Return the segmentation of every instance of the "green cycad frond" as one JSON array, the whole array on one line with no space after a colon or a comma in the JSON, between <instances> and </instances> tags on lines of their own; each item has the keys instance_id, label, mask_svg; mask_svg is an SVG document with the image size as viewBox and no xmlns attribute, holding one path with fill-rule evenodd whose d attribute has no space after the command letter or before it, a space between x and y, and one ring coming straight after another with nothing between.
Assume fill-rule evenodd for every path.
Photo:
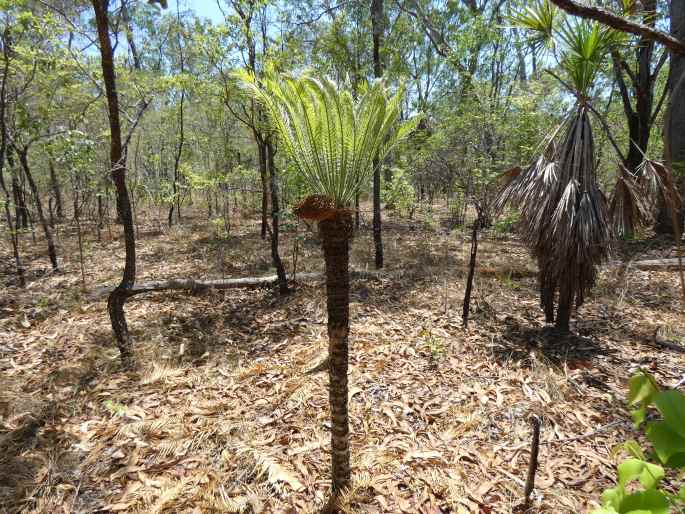
<instances>
[{"instance_id":1,"label":"green cycad frond","mask_svg":"<svg viewBox=\"0 0 685 514\"><path fill-rule=\"evenodd\" d=\"M373 171L372 162L375 155L381 161L394 146L412 132L419 121L418 117L398 125L403 89L391 96L381 80L373 83L356 103L348 91L339 91L334 82L327 79L320 79L305 74L298 78L286 74L279 78L267 77L257 82L254 76L243 70L234 74L243 88L262 105L285 151L314 193L324 195L332 199L337 207L347 207Z\"/></svg>"}]
</instances>

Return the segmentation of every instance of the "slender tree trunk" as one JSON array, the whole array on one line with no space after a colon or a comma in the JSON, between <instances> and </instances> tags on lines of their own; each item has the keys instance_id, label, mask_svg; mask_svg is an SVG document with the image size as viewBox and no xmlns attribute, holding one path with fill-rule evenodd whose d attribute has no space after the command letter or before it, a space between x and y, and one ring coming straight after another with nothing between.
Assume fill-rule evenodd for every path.
<instances>
[{"instance_id":1,"label":"slender tree trunk","mask_svg":"<svg viewBox=\"0 0 685 514\"><path fill-rule=\"evenodd\" d=\"M58 178L55 169L54 164L52 158L49 161L49 168L51 184L55 201L56 214L58 221L62 221L64 215L63 212L63 203L61 190Z\"/></svg>"},{"instance_id":2,"label":"slender tree trunk","mask_svg":"<svg viewBox=\"0 0 685 514\"><path fill-rule=\"evenodd\" d=\"M25 194L16 174L13 171L12 176L12 194L15 207L15 217L17 229L27 229L29 226L29 216L25 201ZM8 163L12 169L13 168L13 164L8 154Z\"/></svg>"},{"instance_id":3,"label":"slender tree trunk","mask_svg":"<svg viewBox=\"0 0 685 514\"><path fill-rule=\"evenodd\" d=\"M377 158L373 158L373 164L374 168L373 175L373 231L375 251L375 263L376 269L381 269L384 265L382 237L381 203L380 192L381 187L380 164ZM373 45L373 56L374 76L378 78L382 77L382 66L380 54L383 32L383 0L371 0L371 14Z\"/></svg>"},{"instance_id":4,"label":"slender tree trunk","mask_svg":"<svg viewBox=\"0 0 685 514\"><path fill-rule=\"evenodd\" d=\"M471 247L468 273L463 304L463 314L462 312L463 327L468 328L469 315L470 311L470 303L477 259L478 241L478 231L480 227L480 221L481 217L480 212L478 217L473 224L471 238Z\"/></svg>"},{"instance_id":5,"label":"slender tree trunk","mask_svg":"<svg viewBox=\"0 0 685 514\"><path fill-rule=\"evenodd\" d=\"M174 177L173 192L174 194L172 204L169 211L168 218L168 225L172 226L172 221L175 201L178 222L180 223L181 219L181 203L180 194L178 191L178 187L181 178L179 173L179 169L184 143L184 111L185 89L181 88L181 97L180 97L178 118L179 124L179 139L174 162ZM180 71L182 75L185 69L184 67L185 61L183 49L181 42L180 30L178 36L178 47L180 59ZM180 27L181 21L179 8L177 3L177 21Z\"/></svg>"},{"instance_id":6,"label":"slender tree trunk","mask_svg":"<svg viewBox=\"0 0 685 514\"><path fill-rule=\"evenodd\" d=\"M329 396L331 419L332 488L335 496L348 487L351 479L348 407L348 345L349 323L349 245L353 230L353 221L351 215L344 214L332 219L319 222L326 269L326 282L329 344Z\"/></svg>"},{"instance_id":7,"label":"slender tree trunk","mask_svg":"<svg viewBox=\"0 0 685 514\"><path fill-rule=\"evenodd\" d=\"M279 281L279 290L281 294L287 294L289 291L285 269L279 253L279 219L280 215L279 206L278 181L277 170L274 160L275 152L272 141L268 139L265 145L268 164L271 199L272 215L271 248L272 259Z\"/></svg>"},{"instance_id":8,"label":"slender tree trunk","mask_svg":"<svg viewBox=\"0 0 685 514\"><path fill-rule=\"evenodd\" d=\"M268 197L267 154L266 146L260 135L255 130L255 139L257 143L260 177L262 186L261 207L261 238L265 240L268 232Z\"/></svg>"},{"instance_id":9,"label":"slender tree trunk","mask_svg":"<svg viewBox=\"0 0 685 514\"><path fill-rule=\"evenodd\" d=\"M375 251L375 265L376 269L380 269L384 267L384 262L382 238L381 201L380 194L381 185L380 182L380 166L378 159L374 158L373 161L374 170L373 177L373 232Z\"/></svg>"},{"instance_id":10,"label":"slender tree trunk","mask_svg":"<svg viewBox=\"0 0 685 514\"><path fill-rule=\"evenodd\" d=\"M58 271L58 264L56 251L52 232L43 212L43 208L38 189L31 172L28 160L28 148L15 148L22 168L29 184L33 196L38 217L46 239L48 248L48 254L54 271Z\"/></svg>"},{"instance_id":11,"label":"slender tree trunk","mask_svg":"<svg viewBox=\"0 0 685 514\"><path fill-rule=\"evenodd\" d=\"M74 211L74 218L77 228L77 233L79 253L79 258L80 268L82 279L82 287L85 291L86 285L85 270L84 257L82 236L82 232L80 220L80 213L79 194L78 190L74 190L74 195L73 205Z\"/></svg>"},{"instance_id":12,"label":"slender tree trunk","mask_svg":"<svg viewBox=\"0 0 685 514\"><path fill-rule=\"evenodd\" d=\"M4 207L5 217L13 253L19 285L23 288L26 284L23 265L19 253L19 246L18 219L13 225L10 207L11 203L11 197L9 188L4 179L4 168L6 157L8 157L8 151L7 130L5 116L6 103L7 101L6 90L7 80L9 72L9 61L7 43L3 34L2 42L3 44L3 60L4 64L3 69L2 80L0 83L0 187L5 195Z\"/></svg>"},{"instance_id":13,"label":"slender tree trunk","mask_svg":"<svg viewBox=\"0 0 685 514\"><path fill-rule=\"evenodd\" d=\"M108 297L108 309L112 326L121 355L122 365L126 368L131 368L134 364L132 346L124 311L124 307L129 291L135 283L136 264L135 249L135 236L130 201L125 179L126 175L126 164L122 144L119 108L114 65L114 57L109 34L108 0L91 0L94 10L100 48L101 62L108 106L108 114L110 129L110 161L112 178L116 188L117 212L123 223L125 246L125 264L122 280Z\"/></svg>"}]
</instances>

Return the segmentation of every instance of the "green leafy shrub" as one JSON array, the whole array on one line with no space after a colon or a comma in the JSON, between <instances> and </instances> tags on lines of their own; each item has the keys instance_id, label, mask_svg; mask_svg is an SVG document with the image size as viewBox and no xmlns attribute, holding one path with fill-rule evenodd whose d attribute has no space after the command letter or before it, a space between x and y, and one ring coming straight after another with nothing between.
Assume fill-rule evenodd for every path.
<instances>
[{"instance_id":1,"label":"green leafy shrub","mask_svg":"<svg viewBox=\"0 0 685 514\"><path fill-rule=\"evenodd\" d=\"M685 396L677 390L660 391L653 377L645 372L640 372L630 379L629 403L636 407L632 414L636 427L644 427L645 434L654 450L646 454L636 441L628 441L622 447L632 456L618 465L618 482L616 486L605 491L602 496L602 506L591 514L663 514L683 512L685 508L685 486L680 486L677 493L671 492L676 490L675 481L683 477L685 470ZM661 417L653 420L647 418L650 407L655 407ZM664 487L665 479L670 479L668 488Z\"/></svg>"},{"instance_id":2,"label":"green leafy shrub","mask_svg":"<svg viewBox=\"0 0 685 514\"><path fill-rule=\"evenodd\" d=\"M493 227L493 231L498 235L504 235L509 234L514 232L516 227L520 220L520 213L517 211L512 211L500 217L494 222Z\"/></svg>"},{"instance_id":3,"label":"green leafy shrub","mask_svg":"<svg viewBox=\"0 0 685 514\"><path fill-rule=\"evenodd\" d=\"M416 194L413 186L408 179L404 171L399 168L392 168L392 180L383 184L382 195L382 199L385 204L387 209L397 211L399 215L405 214L409 215L413 210Z\"/></svg>"}]
</instances>

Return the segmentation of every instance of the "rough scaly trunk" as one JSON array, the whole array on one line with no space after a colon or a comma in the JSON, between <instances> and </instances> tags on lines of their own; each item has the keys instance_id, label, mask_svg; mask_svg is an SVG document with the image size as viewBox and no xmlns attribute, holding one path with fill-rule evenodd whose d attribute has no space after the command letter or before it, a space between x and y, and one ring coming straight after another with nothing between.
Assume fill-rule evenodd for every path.
<instances>
[{"instance_id":1,"label":"rough scaly trunk","mask_svg":"<svg viewBox=\"0 0 685 514\"><path fill-rule=\"evenodd\" d=\"M351 478L348 409L348 345L349 323L349 245L353 230L353 222L351 214L345 212L332 219L321 221L319 225L325 261L328 322L329 350L329 398L331 418L332 489L335 496L349 486Z\"/></svg>"}]
</instances>

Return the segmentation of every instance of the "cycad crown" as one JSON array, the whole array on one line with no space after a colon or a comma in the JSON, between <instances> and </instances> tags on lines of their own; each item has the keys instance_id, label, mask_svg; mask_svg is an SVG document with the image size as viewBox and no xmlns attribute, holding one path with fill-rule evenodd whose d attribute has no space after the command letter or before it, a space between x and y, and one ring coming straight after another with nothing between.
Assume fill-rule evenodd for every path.
<instances>
[{"instance_id":1,"label":"cycad crown","mask_svg":"<svg viewBox=\"0 0 685 514\"><path fill-rule=\"evenodd\" d=\"M235 74L241 85L262 105L283 148L314 194L324 195L332 200L337 208L349 206L355 195L373 172L373 160L376 155L380 163L393 146L412 132L419 121L418 116L398 125L403 89L390 96L382 81L375 81L356 102L348 91L340 91L332 80L315 78L306 74L299 77L284 75L279 78L269 77L257 79L251 74L243 70Z\"/></svg>"}]
</instances>

